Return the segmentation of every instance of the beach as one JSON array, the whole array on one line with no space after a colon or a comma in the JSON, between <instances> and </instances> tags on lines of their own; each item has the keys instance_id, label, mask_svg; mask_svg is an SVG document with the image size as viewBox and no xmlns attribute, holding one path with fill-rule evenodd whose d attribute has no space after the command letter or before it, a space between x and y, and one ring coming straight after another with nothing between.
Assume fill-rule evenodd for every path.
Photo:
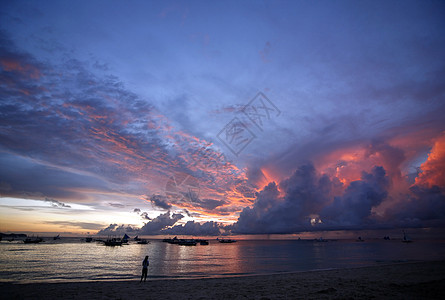
<instances>
[{"instance_id":1,"label":"beach","mask_svg":"<svg viewBox=\"0 0 445 300\"><path fill-rule=\"evenodd\" d=\"M445 293L445 261L398 263L367 267L314 271L280 274L219 278L191 279L150 280L140 283L138 277L131 281L105 281L83 282L49 283L0 283L1 299L136 299L289 299L441 299Z\"/></svg>"}]
</instances>

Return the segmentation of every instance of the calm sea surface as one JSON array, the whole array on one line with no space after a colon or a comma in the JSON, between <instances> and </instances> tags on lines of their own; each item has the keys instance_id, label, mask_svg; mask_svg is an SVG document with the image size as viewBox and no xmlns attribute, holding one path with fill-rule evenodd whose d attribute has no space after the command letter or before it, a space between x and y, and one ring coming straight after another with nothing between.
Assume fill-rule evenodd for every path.
<instances>
[{"instance_id":1,"label":"calm sea surface","mask_svg":"<svg viewBox=\"0 0 445 300\"><path fill-rule=\"evenodd\" d=\"M82 242L78 239L63 239L55 241L49 241L39 244L30 244L2 241L0 245L0 281L31 282L109 280L137 280L141 272L141 264L145 255L149 255L150 265L148 274L151 279L218 277L241 275L264 274L374 265L397 262L439 260L445 259L445 241L416 241L407 245L399 240L373 240L362 242L340 240L325 242L306 241L246 240L231 244L223 244L211 240L209 245L185 246L174 245L155 240L146 245L132 243L118 247L104 246L95 242L89 243Z\"/></svg>"}]
</instances>

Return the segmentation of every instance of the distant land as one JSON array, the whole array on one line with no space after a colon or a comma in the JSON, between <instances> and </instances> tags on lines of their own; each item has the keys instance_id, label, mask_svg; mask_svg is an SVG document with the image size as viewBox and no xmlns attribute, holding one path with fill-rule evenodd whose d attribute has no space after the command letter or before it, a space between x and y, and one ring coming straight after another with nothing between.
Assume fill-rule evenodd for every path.
<instances>
[{"instance_id":1,"label":"distant land","mask_svg":"<svg viewBox=\"0 0 445 300\"><path fill-rule=\"evenodd\" d=\"M3 238L25 238L28 236L25 234L18 234L12 233L8 234L4 233L0 233L0 236Z\"/></svg>"}]
</instances>

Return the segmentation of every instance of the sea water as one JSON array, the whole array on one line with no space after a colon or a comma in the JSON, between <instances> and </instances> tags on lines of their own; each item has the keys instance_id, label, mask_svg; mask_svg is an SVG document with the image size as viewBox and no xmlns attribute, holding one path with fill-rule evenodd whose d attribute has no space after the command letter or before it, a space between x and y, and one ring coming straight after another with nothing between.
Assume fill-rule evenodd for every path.
<instances>
[{"instance_id":1,"label":"sea water","mask_svg":"<svg viewBox=\"0 0 445 300\"><path fill-rule=\"evenodd\" d=\"M13 242L1 241L0 246L0 281L19 282L89 281L94 280L138 280L141 273L142 260L148 254L150 263L148 274L150 279L195 278L266 274L377 265L401 262L437 260L445 260L445 241L416 241L412 243L403 243L399 240L369 240L362 242L342 240L324 242L287 240L241 240L235 243L227 244L212 240L209 245L183 246L165 243L159 240L153 240L148 244L143 245L135 243L127 245L111 247L95 242L87 243L78 239L63 239L55 241L48 241L38 244L25 244L21 242Z\"/></svg>"}]
</instances>

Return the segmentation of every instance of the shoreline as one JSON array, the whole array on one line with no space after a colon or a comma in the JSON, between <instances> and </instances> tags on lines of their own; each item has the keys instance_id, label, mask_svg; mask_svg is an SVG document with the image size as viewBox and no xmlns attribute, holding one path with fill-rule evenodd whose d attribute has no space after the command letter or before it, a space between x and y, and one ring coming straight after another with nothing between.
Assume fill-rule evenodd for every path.
<instances>
[{"instance_id":1,"label":"shoreline","mask_svg":"<svg viewBox=\"0 0 445 300\"><path fill-rule=\"evenodd\" d=\"M341 270L368 268L404 264L426 263L441 262L441 260L402 260L398 261L383 261L373 264L366 264L355 266L349 266L341 268L326 268L306 270L263 273L247 273L225 274L221 274L208 276L204 275L200 276L157 276L148 274L147 281L159 281L182 280L193 280L214 279L239 278L265 276L290 275L304 273L319 272ZM88 279L72 280L58 279L36 280L32 280L0 281L0 285L5 284L23 285L32 284L41 284L74 283L84 283L113 282L133 282L140 277L137 276L132 279Z\"/></svg>"},{"instance_id":2,"label":"shoreline","mask_svg":"<svg viewBox=\"0 0 445 300\"><path fill-rule=\"evenodd\" d=\"M445 260L441 261L409 262L396 263L374 266L363 266L355 268L307 271L288 273L251 275L216 278L186 279L149 279L145 282L139 283L139 279L120 281L60 282L50 283L0 283L0 289L5 299L54 299L58 298L71 299L100 299L109 298L116 299L147 298L178 299L290 299L294 298L315 299L345 298L362 299L374 298L385 299L439 299L445 295Z\"/></svg>"}]
</instances>

